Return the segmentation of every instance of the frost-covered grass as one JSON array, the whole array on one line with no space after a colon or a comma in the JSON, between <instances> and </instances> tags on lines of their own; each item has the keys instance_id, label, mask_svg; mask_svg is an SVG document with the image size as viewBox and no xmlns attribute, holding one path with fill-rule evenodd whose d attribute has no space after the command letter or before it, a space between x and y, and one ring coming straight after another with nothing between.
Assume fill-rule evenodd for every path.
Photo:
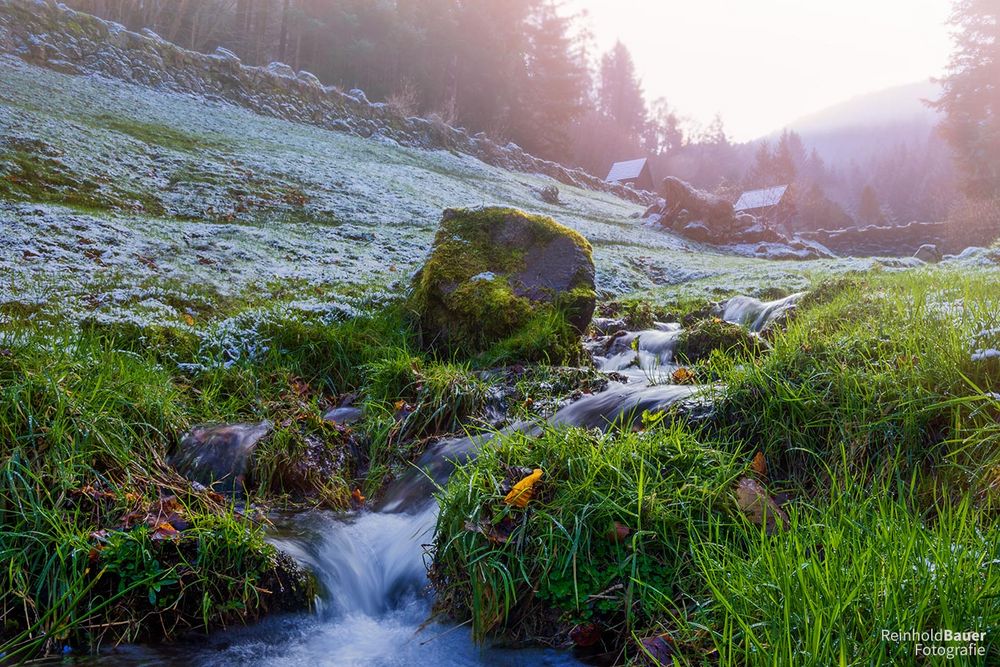
<instances>
[{"instance_id":1,"label":"frost-covered grass","mask_svg":"<svg viewBox=\"0 0 1000 667\"><path fill-rule=\"evenodd\" d=\"M972 357L976 347L995 344L1000 305L996 270L965 271L943 268L901 273L878 271L818 283L785 330L769 335L769 350L758 356L717 352L693 367L696 377L720 387L714 418L697 426L654 420L643 432L597 435L576 429L548 429L537 439L518 434L502 436L476 460L461 467L442 492L434 571L445 609L472 622L480 636L499 634L593 645L585 650L641 663L640 639L664 634L678 664L771 665L923 664L912 642L882 641L881 630L986 632L983 653L959 664L992 664L1000 658L1000 644L992 634L1000 624L1000 515L996 514L1000 450L1000 361ZM736 479L755 476L788 514L788 520L771 532L744 516L735 503ZM523 511L502 502L511 485L535 467L545 471L534 497ZM765 464L751 464L759 452Z\"/></svg>"},{"instance_id":2,"label":"frost-covered grass","mask_svg":"<svg viewBox=\"0 0 1000 667\"><path fill-rule=\"evenodd\" d=\"M548 215L582 233L594 244L598 290L611 295L663 285L669 291L691 284L708 294L712 280L735 289L764 281L797 288L805 270L835 270L842 262L774 263L724 255L639 224L640 207L615 197L558 184L563 205L546 204L536 193L550 178L493 168L465 155L405 148L380 138L367 140L311 126L262 117L235 106L94 77L73 77L0 56L0 226L0 302L31 300L44 292L44 309L110 318L183 322L185 310L172 303L191 293L223 298L291 287L303 298L318 303L345 286L407 281L425 257L444 208L501 204ZM33 178L22 177L24 163L37 167Z\"/></svg>"}]
</instances>

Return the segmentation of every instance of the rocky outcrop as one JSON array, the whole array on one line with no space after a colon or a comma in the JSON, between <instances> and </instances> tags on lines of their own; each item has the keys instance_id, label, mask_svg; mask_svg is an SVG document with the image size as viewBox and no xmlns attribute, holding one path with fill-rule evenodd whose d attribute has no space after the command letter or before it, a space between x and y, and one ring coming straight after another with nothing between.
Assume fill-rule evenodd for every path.
<instances>
[{"instance_id":1,"label":"rocky outcrop","mask_svg":"<svg viewBox=\"0 0 1000 667\"><path fill-rule=\"evenodd\" d=\"M70 74L96 74L147 86L217 98L264 115L311 124L364 137L378 137L411 147L451 150L470 154L489 164L516 171L544 174L566 185L608 192L638 203L650 204L652 196L621 185L608 183L585 172L534 157L512 143L502 147L481 133L474 136L446 124L416 117L406 118L385 104L370 102L362 91L356 89L346 93L323 84L313 75L276 62L264 67L245 66L234 53L219 47L214 54L200 54L167 42L151 31L131 32L120 25L44 0L0 0L0 53L14 54L26 61Z\"/></svg>"},{"instance_id":2,"label":"rocky outcrop","mask_svg":"<svg viewBox=\"0 0 1000 667\"><path fill-rule=\"evenodd\" d=\"M410 308L419 316L421 330L427 343L476 352L516 334L538 317L557 310L563 313L577 335L585 330L591 321L596 299L592 250L588 241L578 233L544 216L530 215L511 208L483 208L472 210L445 210L429 259L415 278Z\"/></svg>"},{"instance_id":3,"label":"rocky outcrop","mask_svg":"<svg viewBox=\"0 0 1000 667\"><path fill-rule=\"evenodd\" d=\"M830 252L816 244L788 238L766 221L749 214L735 212L731 203L719 196L700 190L677 178L667 177L662 181L660 191L662 198L648 208L644 215L649 224L657 225L697 242L726 246L751 246L734 249L743 253L770 259L786 259L803 260L831 256Z\"/></svg>"}]
</instances>

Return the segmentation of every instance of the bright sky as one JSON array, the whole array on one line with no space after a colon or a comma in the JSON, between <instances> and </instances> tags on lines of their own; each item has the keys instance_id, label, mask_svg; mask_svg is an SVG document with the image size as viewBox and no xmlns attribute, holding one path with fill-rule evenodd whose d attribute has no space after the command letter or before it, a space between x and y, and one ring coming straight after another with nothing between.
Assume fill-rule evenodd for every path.
<instances>
[{"instance_id":1,"label":"bright sky","mask_svg":"<svg viewBox=\"0 0 1000 667\"><path fill-rule=\"evenodd\" d=\"M939 76L947 63L952 44L946 22L952 3L948 0L571 0L568 6L588 10L597 45L603 52L619 38L630 48L649 100L664 96L676 110L697 123L707 124L716 113L721 113L730 136L738 140L754 139L803 116L861 94Z\"/></svg>"}]
</instances>

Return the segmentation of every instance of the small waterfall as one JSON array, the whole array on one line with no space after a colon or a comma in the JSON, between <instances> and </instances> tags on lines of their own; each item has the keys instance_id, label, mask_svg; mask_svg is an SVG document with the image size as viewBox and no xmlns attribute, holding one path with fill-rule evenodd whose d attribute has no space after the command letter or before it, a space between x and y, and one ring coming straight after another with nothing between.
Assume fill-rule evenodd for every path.
<instances>
[{"instance_id":1,"label":"small waterfall","mask_svg":"<svg viewBox=\"0 0 1000 667\"><path fill-rule=\"evenodd\" d=\"M429 447L412 469L393 482L376 510L345 517L324 511L292 517L271 540L313 571L324 592L317 614L268 619L255 627L209 637L209 646L179 656L178 664L231 665L335 665L382 666L432 663L437 667L468 667L482 665L577 665L571 655L547 650L505 650L475 646L467 629L428 621L431 609L426 572L426 546L431 542L438 508L433 498L434 484L445 484L455 465L469 459L494 436L487 434L441 440ZM692 397L699 388L659 383L656 375L676 369L673 356L680 326L657 324L653 329L609 338L594 357L599 369L615 373L606 389L560 408L546 421L553 425L605 429L617 426L628 428L638 422L645 411L656 413ZM539 434L544 424L521 421L508 429Z\"/></svg>"},{"instance_id":2,"label":"small waterfall","mask_svg":"<svg viewBox=\"0 0 1000 667\"><path fill-rule=\"evenodd\" d=\"M744 296L733 297L721 305L719 312L720 317L726 321L742 325L754 332L760 332L767 326L795 308L800 299L804 296L806 292L799 292L774 301L763 302L755 298Z\"/></svg>"}]
</instances>

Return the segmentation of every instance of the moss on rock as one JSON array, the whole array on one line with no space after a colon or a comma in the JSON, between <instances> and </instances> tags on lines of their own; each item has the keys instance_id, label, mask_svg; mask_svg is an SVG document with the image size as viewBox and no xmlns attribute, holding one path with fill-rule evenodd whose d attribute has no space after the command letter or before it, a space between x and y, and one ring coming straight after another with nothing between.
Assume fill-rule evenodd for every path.
<instances>
[{"instance_id":1,"label":"moss on rock","mask_svg":"<svg viewBox=\"0 0 1000 667\"><path fill-rule=\"evenodd\" d=\"M510 208L483 208L471 210L445 210L430 257L415 279L410 304L413 311L419 318L421 331L429 344L470 353L481 353L502 342L518 338L528 326L552 315L564 319L568 326L551 328L558 333L542 350L532 345L531 356L564 357L566 349L579 347L570 343L589 324L595 304L594 271L591 246L583 236L545 216L532 215Z\"/></svg>"},{"instance_id":2,"label":"moss on rock","mask_svg":"<svg viewBox=\"0 0 1000 667\"><path fill-rule=\"evenodd\" d=\"M724 353L742 355L753 355L759 352L763 344L761 340L741 326L716 318L700 320L684 330L679 336L676 351L678 357L692 363L707 359L715 349Z\"/></svg>"}]
</instances>

